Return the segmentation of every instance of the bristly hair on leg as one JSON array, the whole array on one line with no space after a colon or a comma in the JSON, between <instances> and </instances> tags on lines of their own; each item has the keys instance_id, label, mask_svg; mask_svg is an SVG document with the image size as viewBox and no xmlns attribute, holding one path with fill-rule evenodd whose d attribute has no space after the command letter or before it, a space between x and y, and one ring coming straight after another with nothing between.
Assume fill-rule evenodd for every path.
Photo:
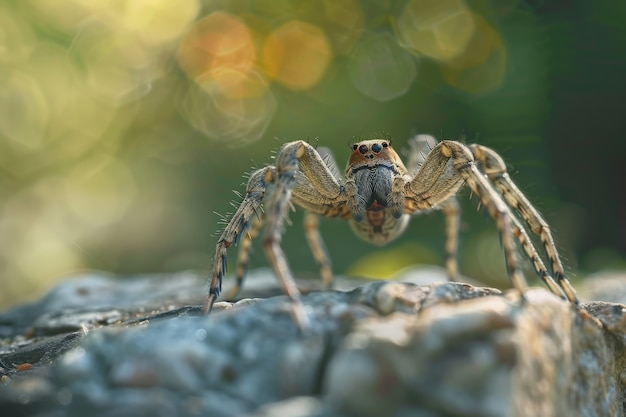
<instances>
[{"instance_id":1,"label":"bristly hair on leg","mask_svg":"<svg viewBox=\"0 0 626 417\"><path fill-rule=\"evenodd\" d=\"M337 179L341 178L340 170L333 156L332 151L328 147L323 146L315 149L321 157L324 163L330 170L332 175Z\"/></svg>"},{"instance_id":2,"label":"bristly hair on leg","mask_svg":"<svg viewBox=\"0 0 626 417\"><path fill-rule=\"evenodd\" d=\"M464 144L466 143L466 138L467 140L465 129L462 129L458 137L457 141Z\"/></svg>"},{"instance_id":3,"label":"bristly hair on leg","mask_svg":"<svg viewBox=\"0 0 626 417\"><path fill-rule=\"evenodd\" d=\"M245 181L244 182L240 184L242 188L246 188L245 187L252 174L258 170L253 164L253 167L249 170L245 172L244 173L242 177Z\"/></svg>"},{"instance_id":4,"label":"bristly hair on leg","mask_svg":"<svg viewBox=\"0 0 626 417\"><path fill-rule=\"evenodd\" d=\"M317 149L317 148L319 144L319 136L314 137L313 139L315 142L315 144L313 145L309 136L308 135L305 141L315 149Z\"/></svg>"},{"instance_id":5,"label":"bristly hair on leg","mask_svg":"<svg viewBox=\"0 0 626 417\"><path fill-rule=\"evenodd\" d=\"M415 175L424 163L429 153L437 144L437 140L432 136L428 134L418 134L410 138L408 142L408 148L403 147L401 151L407 160L407 166L409 169L411 175Z\"/></svg>"},{"instance_id":6,"label":"bristly hair on leg","mask_svg":"<svg viewBox=\"0 0 626 417\"><path fill-rule=\"evenodd\" d=\"M218 215L219 219L217 223L220 227L210 235L213 238L219 238L222 234L228 225L234 214L235 213L229 212L228 211L225 215L219 213L213 210L213 214Z\"/></svg>"},{"instance_id":7,"label":"bristly hair on leg","mask_svg":"<svg viewBox=\"0 0 626 417\"><path fill-rule=\"evenodd\" d=\"M253 207L253 211L254 215L257 219L257 220L262 221L264 213L265 213L264 208L261 204L258 208L259 212L256 207ZM260 210L261 213L259 213Z\"/></svg>"},{"instance_id":8,"label":"bristly hair on leg","mask_svg":"<svg viewBox=\"0 0 626 417\"><path fill-rule=\"evenodd\" d=\"M213 211L213 215L214 214L219 217L218 224L226 226L229 222L232 217L233 213L230 212L225 215L222 214L216 211ZM219 236L223 230L216 232Z\"/></svg>"}]
</instances>

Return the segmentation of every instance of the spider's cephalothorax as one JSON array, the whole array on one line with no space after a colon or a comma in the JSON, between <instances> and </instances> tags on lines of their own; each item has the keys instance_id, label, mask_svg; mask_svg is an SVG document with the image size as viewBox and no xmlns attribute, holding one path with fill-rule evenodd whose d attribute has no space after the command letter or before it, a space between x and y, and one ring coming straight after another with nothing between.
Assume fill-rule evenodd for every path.
<instances>
[{"instance_id":1,"label":"spider's cephalothorax","mask_svg":"<svg viewBox=\"0 0 626 417\"><path fill-rule=\"evenodd\" d=\"M317 150L305 141L296 141L285 144L277 154L275 164L257 170L250 176L243 201L227 225L217 242L209 293L202 310L209 312L221 291L222 279L226 269L226 252L233 242L241 241L236 284L229 296L234 297L243 283L252 240L256 237L264 220L265 228L263 243L265 252L287 295L297 302L299 294L280 244L285 219L291 203L305 209L305 233L313 254L321 269L321 275L327 287L332 285L332 270L317 225L318 215L348 220L358 236L372 243L382 245L399 236L405 229L410 216L432 210L442 210L446 220L446 269L451 280L457 279L457 249L459 214L456 192L466 183L495 221L499 231L508 273L515 288L523 294L526 286L515 255L516 240L532 263L537 273L553 293L565 297L574 304L578 303L575 292L565 275L549 226L512 181L500 156L489 148L447 140L437 143L431 136L419 135L409 141L411 150L406 167L392 147L391 141L384 139L366 140L353 144L344 179L339 177L336 163L327 149ZM547 268L529 236L526 228L539 237L549 264ZM303 327L307 320L298 304L294 302L293 316ZM274 185L267 194L268 184Z\"/></svg>"}]
</instances>

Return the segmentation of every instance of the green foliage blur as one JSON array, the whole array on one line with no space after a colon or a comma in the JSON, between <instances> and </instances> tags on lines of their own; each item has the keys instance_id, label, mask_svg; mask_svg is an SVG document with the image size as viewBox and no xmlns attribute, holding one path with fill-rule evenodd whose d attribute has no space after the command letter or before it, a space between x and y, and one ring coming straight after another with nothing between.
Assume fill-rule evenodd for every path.
<instances>
[{"instance_id":1,"label":"green foliage blur","mask_svg":"<svg viewBox=\"0 0 626 417\"><path fill-rule=\"evenodd\" d=\"M509 164L512 176L552 226L574 280L599 269L624 267L626 220L623 101L626 94L626 3L609 0L551 2L511 0L189 0L178 2L167 0L3 0L0 9L0 308L38 295L56 281L92 268L122 274L190 269L208 272L222 216L234 210L228 202L240 200L231 190L244 191L244 173L271 162L271 154L284 142L302 138L332 149L341 166L349 154L349 142L389 134L400 149L416 132L480 143L498 150ZM320 225L337 273L386 278L406 266L423 263L443 264L443 217L438 212L414 219L404 237L384 248L372 247L353 236L347 224L327 219ZM508 286L495 226L466 190L461 197L463 211L460 263L463 274L503 287ZM301 213L296 210L283 242L296 274L313 277L318 272L302 235ZM251 267L267 265L259 249Z\"/></svg>"}]
</instances>

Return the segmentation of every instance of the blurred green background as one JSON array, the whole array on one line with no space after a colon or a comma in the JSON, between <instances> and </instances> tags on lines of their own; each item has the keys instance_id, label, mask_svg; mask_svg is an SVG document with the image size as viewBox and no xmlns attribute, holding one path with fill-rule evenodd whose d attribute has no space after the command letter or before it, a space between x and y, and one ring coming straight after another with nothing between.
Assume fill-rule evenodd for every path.
<instances>
[{"instance_id":1,"label":"blurred green background","mask_svg":"<svg viewBox=\"0 0 626 417\"><path fill-rule=\"evenodd\" d=\"M123 274L188 269L209 271L221 214L229 213L234 190L243 191L243 173L270 162L272 154L283 142L303 138L331 148L342 167L349 153L348 142L385 133L400 148L412 134L427 133L452 140L462 137L497 149L509 164L513 177L553 227L573 280L600 269L624 267L626 244L624 133L626 129L626 3L612 0L576 1L466 0L214 0L2 0L0 8L0 308L35 297L56 281L84 270L97 269ZM326 220L321 227L337 273L385 277L408 265L423 263L443 264L443 217L437 213L414 219L403 238L382 249L358 241L343 222ZM508 284L495 226L465 190L462 194L461 272L505 288ZM296 273L312 276L318 272L301 233L301 213L295 212L283 242ZM267 265L259 249L251 267Z\"/></svg>"}]
</instances>

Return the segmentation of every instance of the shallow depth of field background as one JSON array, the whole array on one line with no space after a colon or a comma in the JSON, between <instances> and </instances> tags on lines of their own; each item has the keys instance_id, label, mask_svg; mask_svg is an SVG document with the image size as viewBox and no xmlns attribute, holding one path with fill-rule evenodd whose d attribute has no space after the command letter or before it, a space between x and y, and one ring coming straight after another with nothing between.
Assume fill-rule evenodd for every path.
<instances>
[{"instance_id":1,"label":"shallow depth of field background","mask_svg":"<svg viewBox=\"0 0 626 417\"><path fill-rule=\"evenodd\" d=\"M600 269L624 267L626 247L625 147L626 121L626 3L612 0L577 1L465 0L229 0L62 0L3 0L0 11L0 308L38 296L56 281L91 268L125 274L191 269L208 272L221 215L232 211L233 189L243 191L243 173L270 162L272 153L284 142L300 138L332 148L341 166L349 154L349 141L389 134L400 149L415 132L480 143L497 149L510 165L512 176L551 223L574 281ZM345 222L325 220L321 227L338 274L385 277L406 266L422 263L443 264L443 216L437 213L414 219L403 238L380 249L357 240ZM464 212L461 239L461 272L500 287L508 286L495 225L465 190L460 196ZM284 239L287 255L298 276L313 276L318 272L301 233L301 213L295 212ZM252 268L267 265L257 242ZM526 275L538 286L532 271Z\"/></svg>"}]
</instances>

